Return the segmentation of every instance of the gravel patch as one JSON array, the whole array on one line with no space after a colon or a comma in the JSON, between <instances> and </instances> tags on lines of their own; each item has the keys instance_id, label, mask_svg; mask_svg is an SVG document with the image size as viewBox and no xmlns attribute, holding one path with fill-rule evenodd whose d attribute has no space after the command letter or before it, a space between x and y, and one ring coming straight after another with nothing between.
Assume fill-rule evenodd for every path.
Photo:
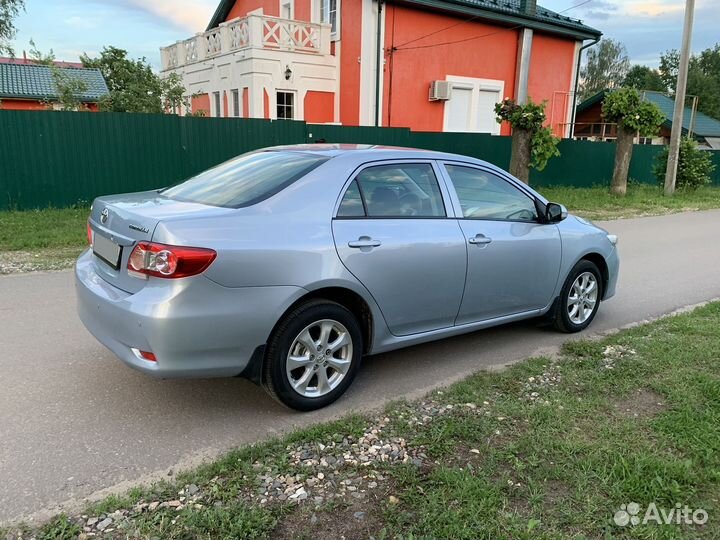
<instances>
[{"instance_id":1,"label":"gravel patch","mask_svg":"<svg viewBox=\"0 0 720 540\"><path fill-rule=\"evenodd\" d=\"M6 251L0 252L0 275L6 274L23 273L39 271L57 271L72 268L82 249L75 247L73 248L63 248L47 249L35 251Z\"/></svg>"}]
</instances>

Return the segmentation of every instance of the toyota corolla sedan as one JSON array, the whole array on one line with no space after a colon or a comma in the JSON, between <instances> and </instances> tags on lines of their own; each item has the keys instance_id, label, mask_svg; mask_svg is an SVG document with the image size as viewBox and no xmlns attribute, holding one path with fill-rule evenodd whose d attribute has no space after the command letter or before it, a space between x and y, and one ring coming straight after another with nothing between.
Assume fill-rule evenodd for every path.
<instances>
[{"instance_id":1,"label":"toyota corolla sedan","mask_svg":"<svg viewBox=\"0 0 720 540\"><path fill-rule=\"evenodd\" d=\"M499 168L477 159L431 151L354 145L307 145L270 148L245 154L169 188L95 199L88 223L89 248L76 263L76 281L80 318L91 333L129 366L159 377L211 377L244 376L264 386L273 397L293 409L310 410L328 405L345 392L358 372L362 357L523 319L545 316L561 332L577 332L589 326L602 302L614 296L619 266L616 237L552 203Z\"/></svg>"}]
</instances>

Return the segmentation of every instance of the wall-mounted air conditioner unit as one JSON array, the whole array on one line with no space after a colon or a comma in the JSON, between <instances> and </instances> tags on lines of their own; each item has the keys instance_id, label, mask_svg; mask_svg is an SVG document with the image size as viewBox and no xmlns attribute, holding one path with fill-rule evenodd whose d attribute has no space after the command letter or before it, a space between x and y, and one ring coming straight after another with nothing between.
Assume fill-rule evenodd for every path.
<instances>
[{"instance_id":1,"label":"wall-mounted air conditioner unit","mask_svg":"<svg viewBox=\"0 0 720 540\"><path fill-rule=\"evenodd\" d=\"M438 80L439 81L432 81L430 86L429 95L429 101L449 100L451 97L451 93L452 89L451 82Z\"/></svg>"}]
</instances>

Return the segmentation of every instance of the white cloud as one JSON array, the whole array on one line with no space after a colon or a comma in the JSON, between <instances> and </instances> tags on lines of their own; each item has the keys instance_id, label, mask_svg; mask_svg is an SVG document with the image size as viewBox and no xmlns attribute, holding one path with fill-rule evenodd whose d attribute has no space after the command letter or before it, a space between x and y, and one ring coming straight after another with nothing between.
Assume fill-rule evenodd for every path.
<instances>
[{"instance_id":1,"label":"white cloud","mask_svg":"<svg viewBox=\"0 0 720 540\"><path fill-rule=\"evenodd\" d=\"M539 4L556 11L568 10L565 15L582 19L585 23L602 31L605 37L619 40L626 45L632 62L645 64L657 67L660 55L669 49L676 49L680 46L685 4L685 0L593 0L584 4L585 0L538 0ZM720 20L720 0L696 0L692 46L695 53L712 46L720 40L716 21Z\"/></svg>"},{"instance_id":2,"label":"white cloud","mask_svg":"<svg viewBox=\"0 0 720 540\"><path fill-rule=\"evenodd\" d=\"M204 30L218 3L214 0L123 0L127 6L151 14L191 33L199 32Z\"/></svg>"}]
</instances>

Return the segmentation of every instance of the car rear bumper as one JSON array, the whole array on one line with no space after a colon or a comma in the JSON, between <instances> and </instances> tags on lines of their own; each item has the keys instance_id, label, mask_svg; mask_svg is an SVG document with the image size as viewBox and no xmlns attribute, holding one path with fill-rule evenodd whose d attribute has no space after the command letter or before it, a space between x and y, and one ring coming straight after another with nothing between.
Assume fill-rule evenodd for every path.
<instances>
[{"instance_id":1,"label":"car rear bumper","mask_svg":"<svg viewBox=\"0 0 720 540\"><path fill-rule=\"evenodd\" d=\"M234 376L243 372L257 347L265 344L275 323L289 306L306 292L303 288L289 286L226 288L202 276L173 280L150 278L144 288L134 294L127 293L103 280L95 270L95 262L89 250L78 259L75 270L75 277L79 317L94 337L130 366L151 375L164 378L187 377L213 377ZM137 350L152 352L157 358L156 363L143 359L137 354Z\"/></svg>"}]
</instances>

